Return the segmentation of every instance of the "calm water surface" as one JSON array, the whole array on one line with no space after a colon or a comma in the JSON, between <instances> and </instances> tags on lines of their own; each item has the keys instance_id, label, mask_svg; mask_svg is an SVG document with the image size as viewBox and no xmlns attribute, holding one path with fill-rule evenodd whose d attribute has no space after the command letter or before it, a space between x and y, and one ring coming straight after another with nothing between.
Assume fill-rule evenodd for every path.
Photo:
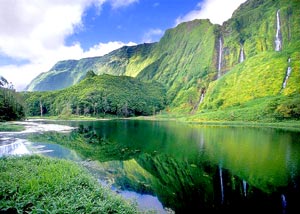
<instances>
[{"instance_id":1,"label":"calm water surface","mask_svg":"<svg viewBox=\"0 0 300 214\"><path fill-rule=\"evenodd\" d=\"M268 213L299 213L300 197L300 134L296 132L285 131L277 129L261 128L221 127L203 126L170 122L123 120L111 120L113 121L65 122L55 122L64 125L68 125L94 133L93 137L118 143L123 149L119 150L120 158L115 153L110 161L103 161L94 157L80 157L84 159L92 159L87 165L103 184L109 184L118 192L128 198L133 197L137 198L140 207L154 208L161 213L166 213L166 208L170 209L177 213L222 213L229 211L241 213L251 213L264 211ZM73 152L71 153L61 148L56 156L68 156L77 157ZM126 160L121 154L127 150L134 151L134 155ZM45 146L51 150L55 150L55 146L51 146L43 142L39 142L38 146Z\"/></svg>"},{"instance_id":2,"label":"calm water surface","mask_svg":"<svg viewBox=\"0 0 300 214\"><path fill-rule=\"evenodd\" d=\"M103 171L109 174L114 185L125 191L129 190L142 194L149 194L157 197L164 207L170 208L177 213L194 213L215 211L216 212L231 211L250 212L265 210L274 213L299 213L300 191L299 185L300 177L300 133L267 128L216 127L195 125L170 122L119 120L112 121L82 122L66 122L64 124L93 130L99 137L121 144L125 148L131 148L139 153L133 158L128 160L117 160L102 163Z\"/></svg>"}]
</instances>

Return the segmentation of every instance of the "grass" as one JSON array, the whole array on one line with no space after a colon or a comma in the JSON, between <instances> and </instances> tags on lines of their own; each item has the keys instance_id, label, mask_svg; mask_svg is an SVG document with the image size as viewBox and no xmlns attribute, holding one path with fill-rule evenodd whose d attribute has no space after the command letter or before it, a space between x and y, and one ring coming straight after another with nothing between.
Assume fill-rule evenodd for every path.
<instances>
[{"instance_id":1,"label":"grass","mask_svg":"<svg viewBox=\"0 0 300 214\"><path fill-rule=\"evenodd\" d=\"M138 213L137 206L131 202L125 200L120 196L101 186L86 170L75 163L66 160L62 160L37 156L25 156L21 157L8 157L0 159L0 212L23 213Z\"/></svg>"},{"instance_id":2,"label":"grass","mask_svg":"<svg viewBox=\"0 0 300 214\"><path fill-rule=\"evenodd\" d=\"M14 124L7 122L0 122L0 132L14 132L21 131L25 130L25 127L22 125L18 124Z\"/></svg>"},{"instance_id":3,"label":"grass","mask_svg":"<svg viewBox=\"0 0 300 214\"><path fill-rule=\"evenodd\" d=\"M154 116L150 116L144 117L144 116L132 118L131 119L142 120L146 120L169 121L174 121L186 123L190 123L197 124L205 126L217 126L238 127L236 126L245 127L271 128L281 129L284 130L300 132L300 120L286 120L280 121L265 119L267 120L255 121L248 121L238 120L222 119L215 115L230 114L230 112L218 111L220 112L210 112L208 117L206 113L194 115L171 113L165 113L158 115ZM204 116L207 116L204 120Z\"/></svg>"}]
</instances>

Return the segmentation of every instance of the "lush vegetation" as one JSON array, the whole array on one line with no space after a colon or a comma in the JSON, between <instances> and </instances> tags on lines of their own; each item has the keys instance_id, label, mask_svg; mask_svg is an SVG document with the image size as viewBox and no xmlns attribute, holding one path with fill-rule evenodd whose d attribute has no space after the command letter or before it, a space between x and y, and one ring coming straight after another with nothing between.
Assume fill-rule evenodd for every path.
<instances>
[{"instance_id":1,"label":"lush vegetation","mask_svg":"<svg viewBox=\"0 0 300 214\"><path fill-rule=\"evenodd\" d=\"M75 164L65 160L52 159L38 156L23 156L25 157L3 158L0 159L0 168L1 172L0 177L0 212L17 213L138 213L137 207L133 204L122 199L121 196L116 195L99 185L97 181L84 169Z\"/></svg>"},{"instance_id":2,"label":"lush vegetation","mask_svg":"<svg viewBox=\"0 0 300 214\"><path fill-rule=\"evenodd\" d=\"M205 154L199 150L199 140L179 140L199 134L199 124L190 124L186 130L182 124L175 128L174 123L168 123L169 125L161 125L152 142L160 142L153 147L152 143L147 144L138 140L134 143L128 142L124 139L116 143L100 137L106 135L101 131L82 127L78 130L70 134L64 133L49 133L33 136L31 140L39 142L57 143L72 149L86 158L92 160L84 165L94 170L95 175L100 174L101 179L114 179L114 185L121 189L131 190L141 193L148 193L156 195L165 206L173 209L176 213L192 212L196 208L205 212L222 211L229 210L242 212L246 209L253 211L263 207L275 212L281 209L278 200L278 196L286 186L289 175L286 171L290 170L286 164L285 151L285 146L290 147L286 144L297 141L297 132L285 135L286 132L272 129L252 129L220 128L201 128L202 132L199 136L205 136L203 142L212 142L205 145ZM226 203L220 205L220 159L222 159L222 174L224 183ZM247 180L247 197L244 197L243 186L243 179ZM297 143L290 157L297 161ZM168 130L171 137L176 132L176 141L172 138L166 139L164 134ZM297 206L297 203L290 202L289 206ZM287 143L286 136L292 137ZM148 136L140 132L136 135ZM279 147L270 146L273 142ZM257 153L257 145L261 150ZM145 125L146 132L150 130ZM99 166L96 160L102 162ZM240 142L246 145L241 147ZM272 156L274 152L279 155ZM174 129L169 129L171 124ZM245 170L245 162L248 166Z\"/></svg>"},{"instance_id":3,"label":"lush vegetation","mask_svg":"<svg viewBox=\"0 0 300 214\"><path fill-rule=\"evenodd\" d=\"M5 123L1 122L0 125L0 132L3 131L1 132L16 131L21 131L25 129L26 128L22 125L9 123Z\"/></svg>"},{"instance_id":4,"label":"lush vegetation","mask_svg":"<svg viewBox=\"0 0 300 214\"><path fill-rule=\"evenodd\" d=\"M115 75L127 75L135 77L143 81L155 80L161 83L166 89L166 112L187 115L193 112L193 120L245 120L249 121L299 119L299 113L300 73L300 57L299 53L300 47L300 2L296 0L287 1L275 0L248 0L235 11L232 17L221 26L212 24L207 20L196 20L180 24L175 28L167 30L161 40L157 43L120 48L102 57L88 58L77 61L72 60L59 62L48 72L41 75L35 79L28 89L33 90L49 90L61 88L78 83L90 68L97 74L109 73ZM282 41L282 47L281 51L275 51L275 40L277 21L276 13L279 9L280 16L280 37ZM221 78L217 78L220 46L220 38L222 42L222 55L220 69ZM111 113L121 115L126 115L119 109L126 109L126 102L119 104L118 110L113 109ZM289 66L292 71L285 88L283 84ZM85 107L76 103L72 108L73 114L78 105L82 112ZM134 109L129 115L145 114ZM245 61L240 61L241 49L243 50ZM58 109L65 109L63 105L57 105ZM100 108L99 111L105 115L106 111ZM200 96L204 94L204 101ZM149 108L146 114L150 114ZM87 114L93 114L92 110ZM37 112L29 115L37 115ZM89 109L93 109L90 105Z\"/></svg>"},{"instance_id":5,"label":"lush vegetation","mask_svg":"<svg viewBox=\"0 0 300 214\"><path fill-rule=\"evenodd\" d=\"M144 83L131 77L124 76L120 76L103 75L97 76L91 71L87 73L87 77L78 84L66 89L49 92L28 92L24 93L27 115L32 116L37 116L41 115L54 116L60 115L60 116L68 118L72 115L78 115L105 116L106 114L115 115L126 117L136 115L150 115L155 114L165 107L165 91L161 84L153 82Z\"/></svg>"},{"instance_id":6,"label":"lush vegetation","mask_svg":"<svg viewBox=\"0 0 300 214\"><path fill-rule=\"evenodd\" d=\"M20 94L16 93L13 89L1 88L0 86L0 121L6 121L19 120L24 118L25 117L25 113L24 108L22 102L23 104L22 98L18 95Z\"/></svg>"}]
</instances>

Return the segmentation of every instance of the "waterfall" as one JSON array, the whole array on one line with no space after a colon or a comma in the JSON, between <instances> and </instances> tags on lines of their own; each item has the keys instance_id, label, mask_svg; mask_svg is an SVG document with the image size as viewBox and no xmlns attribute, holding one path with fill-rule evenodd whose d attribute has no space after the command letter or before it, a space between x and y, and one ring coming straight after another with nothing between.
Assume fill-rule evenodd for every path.
<instances>
[{"instance_id":1,"label":"waterfall","mask_svg":"<svg viewBox=\"0 0 300 214\"><path fill-rule=\"evenodd\" d=\"M204 89L206 88L202 88L200 91L200 96L198 101L194 107L193 108L191 112L192 113L193 113L198 109L199 105L203 102L206 90Z\"/></svg>"},{"instance_id":2,"label":"waterfall","mask_svg":"<svg viewBox=\"0 0 300 214\"><path fill-rule=\"evenodd\" d=\"M224 188L223 184L222 169L220 165L219 168L219 174L220 180L221 194L221 204L223 204L224 200Z\"/></svg>"},{"instance_id":3,"label":"waterfall","mask_svg":"<svg viewBox=\"0 0 300 214\"><path fill-rule=\"evenodd\" d=\"M247 190L246 187L247 189L247 184L245 180L243 180L243 190L245 198L247 195Z\"/></svg>"},{"instance_id":4,"label":"waterfall","mask_svg":"<svg viewBox=\"0 0 300 214\"><path fill-rule=\"evenodd\" d=\"M277 15L276 13L277 21L277 28L276 32L275 45L275 51L280 51L282 48L282 44L280 36L281 32L280 31L281 28L280 23L280 16L279 11L281 10L277 10Z\"/></svg>"},{"instance_id":5,"label":"waterfall","mask_svg":"<svg viewBox=\"0 0 300 214\"><path fill-rule=\"evenodd\" d=\"M291 60L289 57L288 62L288 67L286 73L286 74L282 87L283 89L286 88L287 82L289 77L290 77L292 70L292 69L290 65Z\"/></svg>"},{"instance_id":6,"label":"waterfall","mask_svg":"<svg viewBox=\"0 0 300 214\"><path fill-rule=\"evenodd\" d=\"M244 50L243 46L241 46L240 55L240 57L239 62L242 63L245 59L244 54Z\"/></svg>"},{"instance_id":7,"label":"waterfall","mask_svg":"<svg viewBox=\"0 0 300 214\"><path fill-rule=\"evenodd\" d=\"M221 36L219 39L219 52L218 67L218 74L217 78L219 79L221 76L221 72L222 58L222 51L223 47L221 46L223 46Z\"/></svg>"},{"instance_id":8,"label":"waterfall","mask_svg":"<svg viewBox=\"0 0 300 214\"><path fill-rule=\"evenodd\" d=\"M17 155L28 154L30 153L24 144L24 140L19 139L12 143L0 146L0 157L10 155Z\"/></svg>"},{"instance_id":9,"label":"waterfall","mask_svg":"<svg viewBox=\"0 0 300 214\"><path fill-rule=\"evenodd\" d=\"M281 194L281 199L282 209L283 213L286 213L287 202L284 194Z\"/></svg>"},{"instance_id":10,"label":"waterfall","mask_svg":"<svg viewBox=\"0 0 300 214\"><path fill-rule=\"evenodd\" d=\"M204 91L202 91L200 98L199 104L201 104L203 102L204 98Z\"/></svg>"}]
</instances>

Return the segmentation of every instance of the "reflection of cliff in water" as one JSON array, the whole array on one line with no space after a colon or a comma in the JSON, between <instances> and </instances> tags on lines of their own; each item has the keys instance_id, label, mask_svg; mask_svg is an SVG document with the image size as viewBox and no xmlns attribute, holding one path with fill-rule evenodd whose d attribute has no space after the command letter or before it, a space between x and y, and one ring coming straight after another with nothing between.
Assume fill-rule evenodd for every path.
<instances>
[{"instance_id":1,"label":"reflection of cliff in water","mask_svg":"<svg viewBox=\"0 0 300 214\"><path fill-rule=\"evenodd\" d=\"M175 124L165 124L152 123L139 127L142 123L123 122L114 124L103 124L102 128L86 127L81 127L80 133L73 132L68 138L62 135L42 136L60 143L64 141L66 146L78 151L83 157L104 162L101 166L104 170L106 178L111 178L114 185L123 190L129 190L144 194L151 194L158 197L165 207L169 207L178 213L187 213L219 211L255 212L264 209L271 213L292 213L293 209L298 210L297 201L300 195L299 184L299 169L300 165L299 158L300 144L296 133L292 133L270 129L232 128L200 128L196 126L183 127ZM140 139L145 132L149 138Z\"/></svg>"},{"instance_id":2,"label":"reflection of cliff in water","mask_svg":"<svg viewBox=\"0 0 300 214\"><path fill-rule=\"evenodd\" d=\"M219 166L213 166L205 163L191 164L186 161L177 161L168 156L159 156L152 157L149 155L141 155L136 161L153 176L152 183L148 184L152 189L164 206L172 208L177 213L194 213L194 210L206 212L213 211L238 211L242 213L246 211L256 211L265 210L271 213L282 213L285 208L283 197L291 201L284 201L289 204L289 209L298 207L296 201L299 194L299 188L295 188L291 186L279 187L273 193L266 193L250 185L244 180L232 174L227 169L222 169L223 190L224 198L222 198L221 186L219 170Z\"/></svg>"}]
</instances>

